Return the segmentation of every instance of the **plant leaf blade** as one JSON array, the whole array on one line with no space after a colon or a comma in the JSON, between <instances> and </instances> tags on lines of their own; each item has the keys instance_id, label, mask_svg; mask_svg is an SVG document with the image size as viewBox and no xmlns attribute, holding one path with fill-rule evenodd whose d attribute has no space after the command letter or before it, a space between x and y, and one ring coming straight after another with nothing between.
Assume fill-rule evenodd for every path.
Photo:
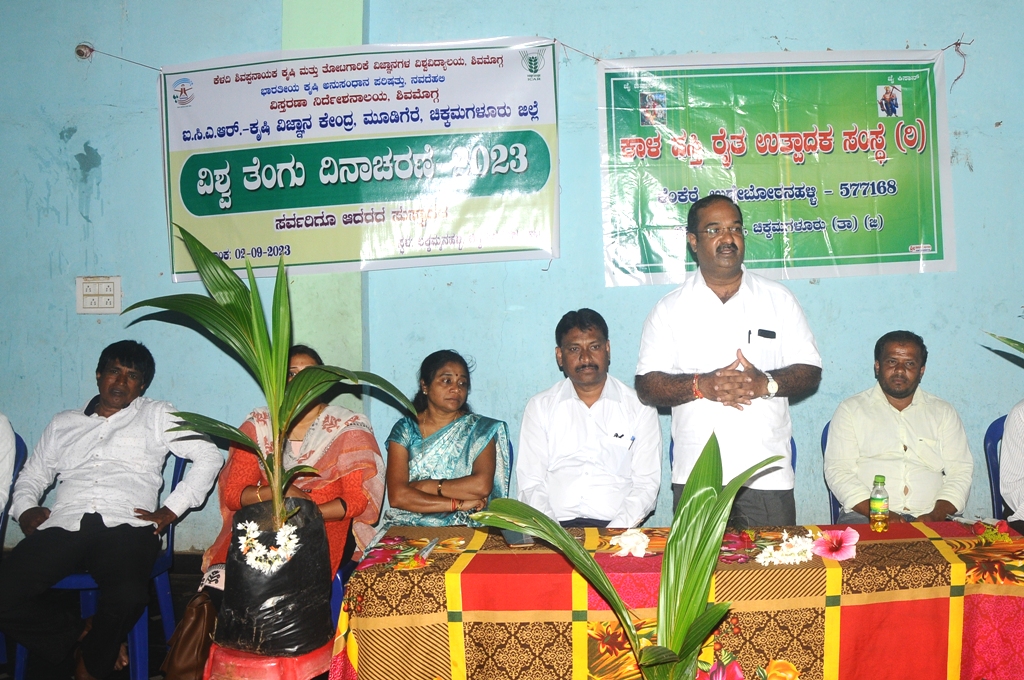
<instances>
[{"instance_id":1,"label":"plant leaf blade","mask_svg":"<svg viewBox=\"0 0 1024 680\"><path fill-rule=\"evenodd\" d=\"M184 422L168 431L194 431L228 440L249 449L259 451L259 445L242 431L235 427L212 418L197 413L180 411L171 413Z\"/></svg>"},{"instance_id":2,"label":"plant leaf blade","mask_svg":"<svg viewBox=\"0 0 1024 680\"><path fill-rule=\"evenodd\" d=\"M475 513L471 517L482 524L523 532L539 538L551 544L568 559L573 566L594 588L605 600L616 615L630 642L634 655L638 655L640 647L638 635L627 608L605 573L590 554L563 528L538 510L517 500L506 498L492 500L487 510Z\"/></svg>"},{"instance_id":3,"label":"plant leaf blade","mask_svg":"<svg viewBox=\"0 0 1024 680\"><path fill-rule=\"evenodd\" d=\"M985 331L989 335L1019 352L1024 354L1024 342L1001 336Z\"/></svg>"}]
</instances>

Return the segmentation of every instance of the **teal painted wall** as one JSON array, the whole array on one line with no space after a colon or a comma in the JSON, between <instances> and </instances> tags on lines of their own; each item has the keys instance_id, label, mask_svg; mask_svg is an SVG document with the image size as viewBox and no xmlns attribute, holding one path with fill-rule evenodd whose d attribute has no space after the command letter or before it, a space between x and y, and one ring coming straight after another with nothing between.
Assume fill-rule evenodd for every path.
<instances>
[{"instance_id":1,"label":"teal painted wall","mask_svg":"<svg viewBox=\"0 0 1024 680\"><path fill-rule=\"evenodd\" d=\"M95 364L104 345L127 336L144 342L153 352L158 369L148 396L172 401L181 409L201 412L231 422L240 422L261 396L245 371L195 331L151 320L128 326L140 313L123 317L76 315L74 295L76 275L121 275L125 304L149 297L202 290L198 284L170 284L160 140L157 72L97 54L90 62L76 59L73 47L85 40L100 50L157 67L245 52L278 49L281 41L281 0L206 2L3 2L0 6L0 55L4 96L0 98L0 139L4 168L0 175L0 278L3 294L0 298L0 408L32 448L55 411L82 406L96 392ZM206 548L221 527L215 499L200 513L191 513L181 524L176 537L181 550ZM17 527L11 525L6 544L12 545L22 538Z\"/></svg>"},{"instance_id":2,"label":"teal painted wall","mask_svg":"<svg viewBox=\"0 0 1024 680\"><path fill-rule=\"evenodd\" d=\"M538 35L555 38L589 54L607 58L691 53L935 49L951 43L963 33L976 41L970 48L966 73L948 97L958 264L957 273L791 281L787 284L803 304L824 359L824 377L818 393L792 408L799 454L796 493L799 522L826 522L828 514L819 443L821 429L842 399L871 385L873 341L884 332L901 326L922 333L931 352L924 388L952 402L963 418L977 463L968 513L991 513L981 443L986 425L1021 398L1021 370L987 350L981 328L1024 336L1020 312L1024 299L1019 283L1021 247L1012 210L1020 168L1022 93L1019 65L1024 54L1019 39L1024 19L1017 2L969 4L944 0L894 3L876 1L812 4L794 1L713 3L650 1L641 3L455 2L372 0L368 4L369 43L419 42L510 35ZM642 324L648 311L671 287L605 288L603 284L596 69L593 61L573 51L558 51L562 258L551 262L507 263L371 272L366 285L370 368L412 391L418 362L431 350L451 346L476 359L471 403L481 413L507 419L516 438L527 398L560 379L553 357L553 328L564 311L587 305L599 310L609 322L613 357L611 373L632 384ZM370 413L382 440L397 413L373 402ZM670 494L663 493L652 525L669 522ZM960 72L961 60L949 50L946 64L950 82Z\"/></svg>"},{"instance_id":3,"label":"teal painted wall","mask_svg":"<svg viewBox=\"0 0 1024 680\"><path fill-rule=\"evenodd\" d=\"M190 329L148 320L129 327L132 318L77 316L73 308L75 275L122 275L126 303L155 295L199 291L198 285L169 283L155 72L96 54L92 62L77 61L72 48L85 39L102 50L156 66L281 47L282 1L163 2L123 1L19 3L0 1L0 54L4 62L0 131L5 167L0 174L0 319L0 408L32 446L55 411L80 406L95 392L94 365L101 347L120 337L135 337L152 347L158 370L149 395L232 422L239 422L261 396L243 369ZM806 311L824 357L825 373L820 392L793 408L799 456L797 490L798 520L818 523L828 517L817 436L839 400L871 384L871 345L880 333L905 326L923 334L932 353L924 386L959 408L978 462L968 513L989 513L988 480L981 463L981 440L986 424L1021 398L1021 369L986 350L981 328L1022 337L1019 240L1012 211L1022 138L1021 35L1024 19L1016 3L907 2L895 13L890 2L835 3L823 9L797 2L712 4L655 0L643 3L455 2L368 0L364 17L369 43L423 41L515 35L548 35L594 55L612 57L697 52L767 52L834 49L935 49L963 34L973 39L966 73L948 97L958 258L957 273L789 282ZM559 378L552 353L554 324L565 310L592 305L610 321L614 375L631 383L643 318L668 287L603 288L595 67L591 60L569 50L559 58L562 258L553 262L502 263L375 272L363 277L365 363L411 392L419 360L438 347L454 346L477 360L472 401L478 411L508 420L515 439L526 400ZM206 547L221 525L215 506L185 519L178 533L181 549ZM379 402L366 402L382 441L398 414ZM960 71L960 59L947 52L949 81ZM653 523L667 523L669 502L663 498ZM8 546L21 538L12 526Z\"/></svg>"}]
</instances>

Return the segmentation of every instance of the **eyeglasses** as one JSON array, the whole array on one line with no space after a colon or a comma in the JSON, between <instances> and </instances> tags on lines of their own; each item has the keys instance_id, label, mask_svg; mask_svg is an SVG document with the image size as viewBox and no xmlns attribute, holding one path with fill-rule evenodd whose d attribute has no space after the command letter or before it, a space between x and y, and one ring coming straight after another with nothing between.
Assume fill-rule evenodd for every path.
<instances>
[{"instance_id":1,"label":"eyeglasses","mask_svg":"<svg viewBox=\"0 0 1024 680\"><path fill-rule=\"evenodd\" d=\"M698 231L697 233L703 233L712 237L724 232L725 233L729 233L735 235L742 236L744 232L744 228L741 226L735 226L731 227L713 227Z\"/></svg>"}]
</instances>

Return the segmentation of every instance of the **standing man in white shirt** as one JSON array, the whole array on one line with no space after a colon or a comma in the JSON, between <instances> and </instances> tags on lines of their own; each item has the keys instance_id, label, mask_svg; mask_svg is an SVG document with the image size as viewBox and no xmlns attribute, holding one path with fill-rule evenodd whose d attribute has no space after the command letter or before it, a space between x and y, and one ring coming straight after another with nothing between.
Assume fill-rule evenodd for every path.
<instances>
[{"instance_id":1,"label":"standing man in white shirt","mask_svg":"<svg viewBox=\"0 0 1024 680\"><path fill-rule=\"evenodd\" d=\"M585 308L565 314L556 326L555 358L566 378L530 400L524 413L516 459L517 497L567 527L597 527L628 528L637 526L654 510L661 479L662 438L656 410L641 404L634 390L608 374L610 351L607 323L597 312Z\"/></svg>"},{"instance_id":2,"label":"standing man in white shirt","mask_svg":"<svg viewBox=\"0 0 1024 680\"><path fill-rule=\"evenodd\" d=\"M824 459L824 474L829 487L845 509L838 523L867 523L870 493L875 475L883 475L889 497L890 521L945 521L948 516L964 509L969 495L973 472L973 459L961 421L953 405L918 388L926 369L927 349L921 337L909 331L892 331L879 338L874 348L876 385L845 400L838 407L830 423Z\"/></svg>"},{"instance_id":3,"label":"standing man in white shirt","mask_svg":"<svg viewBox=\"0 0 1024 680\"><path fill-rule=\"evenodd\" d=\"M171 404L142 397L154 376L155 364L149 350L135 341L121 341L104 348L95 371L99 393L84 410L63 411L53 418L21 472L12 495L11 516L17 520L26 536L0 564L0 630L29 649L29 666L34 677L69 677L73 667L75 679L104 678L116 667L121 644L147 604L149 576L160 547L159 532L186 511L201 504L212 487L222 463L222 455L208 439L188 432L167 432L177 424ZM47 597L49 588L66 576L86 569L99 585L100 596L91 627ZM169 450L194 462L189 472L158 508L164 463ZM56 480L57 485L52 508L38 506L46 490Z\"/></svg>"},{"instance_id":4,"label":"standing man in white shirt","mask_svg":"<svg viewBox=\"0 0 1024 680\"><path fill-rule=\"evenodd\" d=\"M791 464L789 399L807 396L817 388L821 375L821 360L802 309L792 293L783 286L746 271L743 265L745 250L743 220L739 207L725 195L711 195L697 201L689 210L686 239L699 267L684 283L659 301L645 321L635 382L640 401L653 406L671 407L674 460L672 475L674 499L677 504L686 480L711 434L716 434L722 451L723 479L727 481L769 456L783 456L776 464L752 478L736 497L730 523L737 527L795 524L794 471Z\"/></svg>"}]
</instances>

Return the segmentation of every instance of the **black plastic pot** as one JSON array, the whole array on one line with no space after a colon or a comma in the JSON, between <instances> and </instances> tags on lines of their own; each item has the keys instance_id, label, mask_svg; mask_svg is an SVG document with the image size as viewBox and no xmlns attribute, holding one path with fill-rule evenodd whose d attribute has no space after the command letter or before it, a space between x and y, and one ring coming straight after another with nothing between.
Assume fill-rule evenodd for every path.
<instances>
[{"instance_id":1,"label":"black plastic pot","mask_svg":"<svg viewBox=\"0 0 1024 680\"><path fill-rule=\"evenodd\" d=\"M214 639L219 646L267 656L298 656L322 647L333 638L334 628L330 610L331 578L329 550L323 518L315 503L304 499L286 498L286 508L300 510L287 521L296 528L299 546L292 558L271 575L247 565L238 539L246 533L236 527L241 523L253 520L262 530L258 540L269 548L276 546L276 533L272 528L272 505L269 501L244 507L234 515L231 544L226 563L224 599L218 617Z\"/></svg>"}]
</instances>

